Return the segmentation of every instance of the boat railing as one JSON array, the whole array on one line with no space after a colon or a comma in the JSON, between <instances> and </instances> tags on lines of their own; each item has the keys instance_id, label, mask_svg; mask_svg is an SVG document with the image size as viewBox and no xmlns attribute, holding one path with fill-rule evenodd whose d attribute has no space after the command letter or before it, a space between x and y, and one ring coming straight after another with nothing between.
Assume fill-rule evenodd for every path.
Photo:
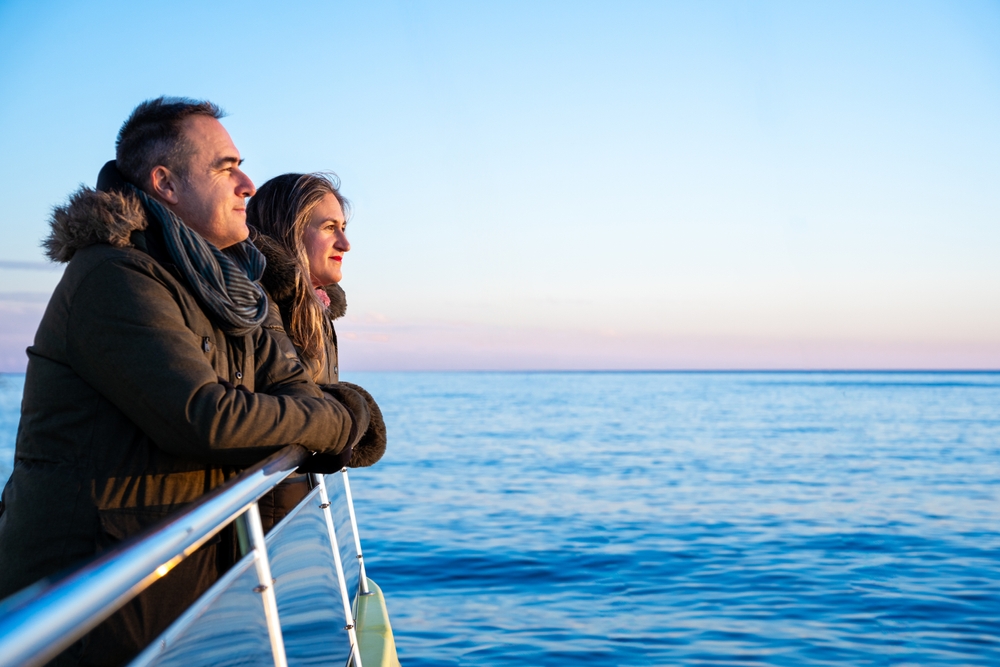
<instances>
[{"instance_id":1,"label":"boat railing","mask_svg":"<svg viewBox=\"0 0 1000 667\"><path fill-rule=\"evenodd\" d=\"M262 526L257 501L291 474L312 454L299 445L285 447L149 530L130 539L56 580L44 580L5 600L0 608L0 667L42 665L63 651L148 587L168 574L174 567L238 518L237 530L246 549L243 559L196 604L197 609L189 609L174 625L132 663L142 665L170 664L159 659L171 640L193 622L195 612L201 610L242 572L250 576L250 567L255 568L257 586L251 589L260 596L274 666L286 667L287 660L267 545ZM344 625L350 645L349 660L362 667L352 608L324 475L311 475L313 488L306 500L314 501L312 525L323 525L318 512L323 512L344 615ZM361 595L367 594L369 584L365 572L346 468L343 472L343 486L360 569L359 586Z\"/></svg>"}]
</instances>

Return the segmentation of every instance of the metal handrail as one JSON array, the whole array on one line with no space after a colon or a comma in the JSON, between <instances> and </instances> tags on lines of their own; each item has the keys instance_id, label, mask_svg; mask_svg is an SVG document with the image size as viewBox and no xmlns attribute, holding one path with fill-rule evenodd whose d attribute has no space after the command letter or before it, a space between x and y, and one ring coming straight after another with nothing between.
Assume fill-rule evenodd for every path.
<instances>
[{"instance_id":1,"label":"metal handrail","mask_svg":"<svg viewBox=\"0 0 1000 667\"><path fill-rule=\"evenodd\" d=\"M300 445L290 445L255 465L196 501L161 524L132 538L62 578L37 584L31 590L16 594L0 619L0 666L44 664L111 615L119 608L165 575L174 567L290 474L312 454Z\"/></svg>"}]
</instances>

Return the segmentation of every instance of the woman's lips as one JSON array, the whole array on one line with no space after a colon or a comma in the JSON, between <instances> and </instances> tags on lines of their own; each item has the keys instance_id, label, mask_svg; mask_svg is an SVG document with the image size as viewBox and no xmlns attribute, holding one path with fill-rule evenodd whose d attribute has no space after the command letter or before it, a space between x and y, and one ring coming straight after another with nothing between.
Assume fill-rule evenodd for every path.
<instances>
[{"instance_id":1,"label":"woman's lips","mask_svg":"<svg viewBox=\"0 0 1000 667\"><path fill-rule=\"evenodd\" d=\"M332 261L341 262L342 260L342 256L332 256L330 259L334 260Z\"/></svg>"}]
</instances>

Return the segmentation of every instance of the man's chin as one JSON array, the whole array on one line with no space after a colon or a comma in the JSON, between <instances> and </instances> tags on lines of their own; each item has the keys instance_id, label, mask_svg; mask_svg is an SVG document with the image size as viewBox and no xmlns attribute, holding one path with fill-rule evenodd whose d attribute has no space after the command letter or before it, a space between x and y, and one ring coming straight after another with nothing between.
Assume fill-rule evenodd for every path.
<instances>
[{"instance_id":1,"label":"man's chin","mask_svg":"<svg viewBox=\"0 0 1000 667\"><path fill-rule=\"evenodd\" d=\"M240 232L235 231L225 239L224 243L212 243L221 250L238 244L247 240L249 236L249 232L245 225ZM205 240L212 242L209 238Z\"/></svg>"},{"instance_id":2,"label":"man's chin","mask_svg":"<svg viewBox=\"0 0 1000 667\"><path fill-rule=\"evenodd\" d=\"M234 239L233 244L241 243L249 238L249 229L244 219L240 224L234 231Z\"/></svg>"}]
</instances>

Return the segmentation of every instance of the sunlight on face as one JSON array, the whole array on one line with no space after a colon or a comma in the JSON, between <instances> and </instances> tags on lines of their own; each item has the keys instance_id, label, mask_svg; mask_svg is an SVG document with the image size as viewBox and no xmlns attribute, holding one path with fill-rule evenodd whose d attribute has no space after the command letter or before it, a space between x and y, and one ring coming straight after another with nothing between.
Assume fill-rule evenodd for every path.
<instances>
[{"instance_id":1,"label":"sunlight on face","mask_svg":"<svg viewBox=\"0 0 1000 667\"><path fill-rule=\"evenodd\" d=\"M205 116L194 116L184 121L184 136L195 148L185 176L176 181L179 202L171 207L186 224L220 249L225 248L245 240L248 236L245 199L256 192L253 183L240 168L240 155L228 133L218 120Z\"/></svg>"},{"instance_id":2,"label":"sunlight on face","mask_svg":"<svg viewBox=\"0 0 1000 667\"><path fill-rule=\"evenodd\" d=\"M313 211L310 221L303 233L303 240L309 262L310 277L315 288L339 282L342 277L342 265L343 255L351 249L346 234L346 223L343 210L337 198L331 193L327 193Z\"/></svg>"}]
</instances>

